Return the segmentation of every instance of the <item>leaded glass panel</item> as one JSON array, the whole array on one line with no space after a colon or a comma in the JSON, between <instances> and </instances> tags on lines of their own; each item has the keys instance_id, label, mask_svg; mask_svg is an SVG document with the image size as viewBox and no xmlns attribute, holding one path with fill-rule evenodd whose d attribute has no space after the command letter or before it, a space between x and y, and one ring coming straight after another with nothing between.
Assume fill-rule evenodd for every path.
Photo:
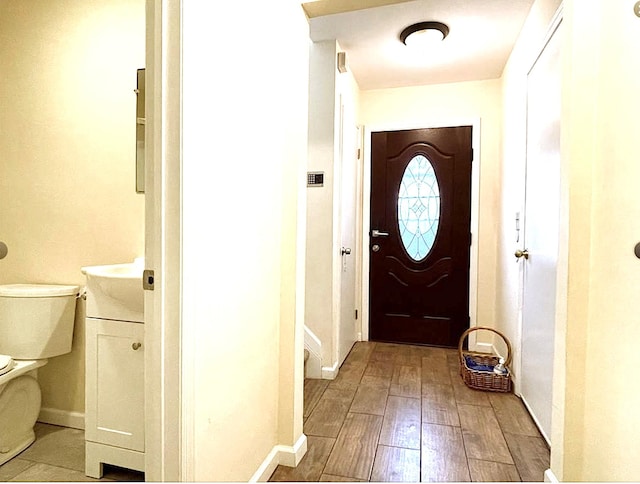
<instances>
[{"instance_id":1,"label":"leaded glass panel","mask_svg":"<svg viewBox=\"0 0 640 484\"><path fill-rule=\"evenodd\" d=\"M434 244L438 229L440 214L440 197L439 186L432 163L423 155L415 155L406 167L401 181L398 198L398 222L402 242L409 256L416 261L421 261L428 255Z\"/></svg>"}]
</instances>

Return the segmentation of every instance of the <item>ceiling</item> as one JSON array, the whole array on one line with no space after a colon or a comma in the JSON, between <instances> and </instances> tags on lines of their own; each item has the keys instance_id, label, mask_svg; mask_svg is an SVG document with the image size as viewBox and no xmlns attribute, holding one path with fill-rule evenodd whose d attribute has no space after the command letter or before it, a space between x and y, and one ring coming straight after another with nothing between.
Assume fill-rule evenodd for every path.
<instances>
[{"instance_id":1,"label":"ceiling","mask_svg":"<svg viewBox=\"0 0 640 484\"><path fill-rule=\"evenodd\" d=\"M310 19L310 36L313 41L336 40L346 53L348 67L362 90L445 83L499 78L534 0L415 0L411 1L385 0L320 0L302 4ZM438 21L449 25L450 32L446 39L429 52L414 52L399 41L399 34L406 26L423 21Z\"/></svg>"}]
</instances>

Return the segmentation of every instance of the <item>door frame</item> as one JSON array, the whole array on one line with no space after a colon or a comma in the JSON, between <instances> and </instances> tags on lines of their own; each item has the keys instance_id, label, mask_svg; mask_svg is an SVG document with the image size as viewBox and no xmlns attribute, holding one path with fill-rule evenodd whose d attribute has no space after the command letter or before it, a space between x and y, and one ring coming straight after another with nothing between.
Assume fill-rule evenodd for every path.
<instances>
[{"instance_id":1,"label":"door frame","mask_svg":"<svg viewBox=\"0 0 640 484\"><path fill-rule=\"evenodd\" d=\"M155 270L155 290L145 292L145 476L148 481L192 481L190 461L192 449L185 447L193 433L192 416L184 411L194 397L183 393L182 368L183 370L181 303L181 210L172 210L171 207L181 207L181 110L181 72L182 0L146 0L146 101L145 198L145 268Z\"/></svg>"},{"instance_id":2,"label":"door frame","mask_svg":"<svg viewBox=\"0 0 640 484\"><path fill-rule=\"evenodd\" d=\"M472 234L472 240L470 250L469 285L469 306L470 326L475 328L477 315L478 269L479 190L481 154L480 145L481 119L477 117L471 118L459 118L432 120L426 120L422 123L394 122L365 125L364 130L364 153L361 170L362 195L359 212L362 224L360 233L361 273L361 307L362 317L360 321L361 340L369 341L369 277L370 263L369 242L370 222L371 168L371 132L388 131L439 128L462 126L472 126L472 147L474 154L472 165L471 196L471 214L470 227ZM471 335L470 345L476 349L482 351L475 343L475 338ZM491 350L488 344L486 350Z\"/></svg>"}]
</instances>

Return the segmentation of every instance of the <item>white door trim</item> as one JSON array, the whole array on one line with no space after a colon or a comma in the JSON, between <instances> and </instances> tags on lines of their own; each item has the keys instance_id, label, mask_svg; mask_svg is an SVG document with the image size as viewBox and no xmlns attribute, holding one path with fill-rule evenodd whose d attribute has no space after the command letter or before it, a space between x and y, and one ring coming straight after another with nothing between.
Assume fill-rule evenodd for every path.
<instances>
[{"instance_id":1,"label":"white door trim","mask_svg":"<svg viewBox=\"0 0 640 484\"><path fill-rule=\"evenodd\" d=\"M181 0L146 0L146 71L147 92L146 105L147 121L146 125L145 210L145 266L155 271L155 291L145 291L145 430L145 476L148 481L189 481L180 458L187 453L183 446L183 428L189 429L189 419L182 415L181 368L181 210L169 209L181 206Z\"/></svg>"},{"instance_id":2,"label":"white door trim","mask_svg":"<svg viewBox=\"0 0 640 484\"><path fill-rule=\"evenodd\" d=\"M471 223L472 241L470 253L469 284L469 303L470 327L476 326L477 316L478 266L479 200L479 190L481 153L480 138L481 118L454 118L449 120L427 120L419 125L411 123L385 123L364 126L364 152L362 172L362 222L360 238L361 242L361 285L362 317L360 321L362 340L369 341L369 271L370 267L369 248L371 177L371 132L464 126L472 126L472 145L474 156L472 168L471 195Z\"/></svg>"}]
</instances>

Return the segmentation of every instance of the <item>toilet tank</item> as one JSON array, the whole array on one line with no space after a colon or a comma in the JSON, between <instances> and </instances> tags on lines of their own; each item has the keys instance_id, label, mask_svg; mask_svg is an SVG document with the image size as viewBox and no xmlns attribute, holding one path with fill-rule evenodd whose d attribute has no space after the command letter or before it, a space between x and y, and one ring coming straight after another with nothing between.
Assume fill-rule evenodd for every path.
<instances>
[{"instance_id":1,"label":"toilet tank","mask_svg":"<svg viewBox=\"0 0 640 484\"><path fill-rule=\"evenodd\" d=\"M79 287L70 285L18 284L0 285L0 354L8 355L16 359L34 360L62 355L71 351L76 303Z\"/></svg>"}]
</instances>

